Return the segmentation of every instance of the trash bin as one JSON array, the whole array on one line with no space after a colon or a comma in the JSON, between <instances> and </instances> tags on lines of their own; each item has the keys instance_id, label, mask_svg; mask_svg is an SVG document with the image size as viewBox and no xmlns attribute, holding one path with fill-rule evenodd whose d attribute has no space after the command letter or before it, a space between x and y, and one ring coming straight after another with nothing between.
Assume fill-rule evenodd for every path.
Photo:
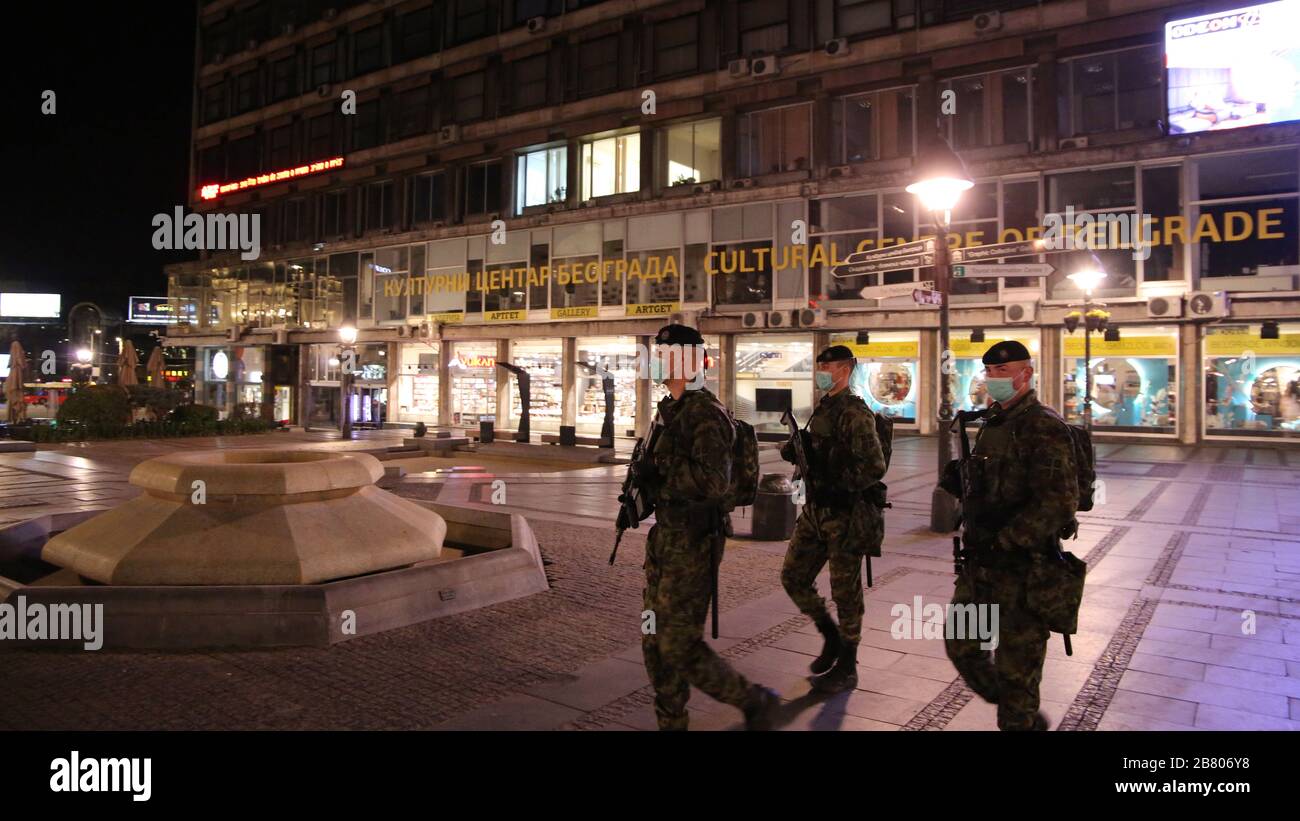
<instances>
[{"instance_id":1,"label":"trash bin","mask_svg":"<svg viewBox=\"0 0 1300 821\"><path fill-rule=\"evenodd\" d=\"M789 478L784 474L764 474L761 478L752 509L752 539L762 541L783 541L791 538L797 516L797 509L794 501L795 489Z\"/></svg>"},{"instance_id":2,"label":"trash bin","mask_svg":"<svg viewBox=\"0 0 1300 821\"><path fill-rule=\"evenodd\" d=\"M480 443L487 444L494 442L494 425L495 417L480 417Z\"/></svg>"}]
</instances>

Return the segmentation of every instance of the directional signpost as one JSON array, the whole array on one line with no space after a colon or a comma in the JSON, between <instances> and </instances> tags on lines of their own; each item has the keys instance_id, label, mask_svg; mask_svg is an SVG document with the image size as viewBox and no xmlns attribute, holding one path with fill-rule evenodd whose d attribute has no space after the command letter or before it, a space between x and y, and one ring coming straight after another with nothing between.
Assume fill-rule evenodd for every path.
<instances>
[{"instance_id":1,"label":"directional signpost","mask_svg":"<svg viewBox=\"0 0 1300 821\"><path fill-rule=\"evenodd\" d=\"M929 267L934 265L934 239L926 239L899 245L849 254L841 263L832 268L832 275L840 278L865 275L921 267Z\"/></svg>"},{"instance_id":2,"label":"directional signpost","mask_svg":"<svg viewBox=\"0 0 1300 821\"><path fill-rule=\"evenodd\" d=\"M935 285L934 280L921 282L909 282L866 287L859 293L863 298L879 300L889 298L909 295L919 288L931 291Z\"/></svg>"},{"instance_id":3,"label":"directional signpost","mask_svg":"<svg viewBox=\"0 0 1300 821\"><path fill-rule=\"evenodd\" d=\"M925 289L913 289L912 294L914 302L919 305L928 305L941 306L943 303L943 294L937 291Z\"/></svg>"},{"instance_id":4,"label":"directional signpost","mask_svg":"<svg viewBox=\"0 0 1300 821\"><path fill-rule=\"evenodd\" d=\"M953 278L992 278L1015 277L1047 277L1056 270L1052 265L1043 263L1034 263L1030 264L954 264L953 269Z\"/></svg>"},{"instance_id":5,"label":"directional signpost","mask_svg":"<svg viewBox=\"0 0 1300 821\"><path fill-rule=\"evenodd\" d=\"M1052 252L1056 249L1048 249L1042 240L1021 241L984 245L974 245L952 250L950 254L952 264L970 263L1016 256L1026 256Z\"/></svg>"}]
</instances>

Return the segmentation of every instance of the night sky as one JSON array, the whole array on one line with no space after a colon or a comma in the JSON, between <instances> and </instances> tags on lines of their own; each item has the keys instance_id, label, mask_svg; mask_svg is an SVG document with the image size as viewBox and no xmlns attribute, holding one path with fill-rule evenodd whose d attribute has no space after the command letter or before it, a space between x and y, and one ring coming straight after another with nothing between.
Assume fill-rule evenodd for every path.
<instances>
[{"instance_id":1,"label":"night sky","mask_svg":"<svg viewBox=\"0 0 1300 821\"><path fill-rule=\"evenodd\" d=\"M7 4L0 51L0 86L4 109L0 124L0 167L5 175L0 198L0 282L29 291L62 292L64 312L77 301L90 300L117 314L125 315L128 295L165 295L164 264L194 258L195 252L154 251L151 243L153 215L186 203L194 57L194 0L135 0L119 3L47 2ZM44 89L56 91L56 115L40 113Z\"/></svg>"}]
</instances>

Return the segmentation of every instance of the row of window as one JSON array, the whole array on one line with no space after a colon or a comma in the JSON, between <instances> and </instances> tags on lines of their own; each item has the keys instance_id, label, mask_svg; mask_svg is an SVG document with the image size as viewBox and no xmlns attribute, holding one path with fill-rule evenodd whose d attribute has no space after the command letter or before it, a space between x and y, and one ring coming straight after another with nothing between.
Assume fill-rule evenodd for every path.
<instances>
[{"instance_id":1,"label":"row of window","mask_svg":"<svg viewBox=\"0 0 1300 821\"><path fill-rule=\"evenodd\" d=\"M658 80L722 68L724 57L786 51L792 44L791 6L801 20L808 12L804 4L779 0L738 0L723 9L688 14L613 33L604 33L565 44L555 43L544 53L518 59L492 69L494 84L503 87L490 97L496 108L485 111L481 98L474 107L448 106L444 114L460 122L602 94L649 80ZM330 88L331 84L425 56L435 50L441 25L433 6L377 20L371 25L349 32L340 31L328 42L312 41L264 62L238 66L225 79L201 87L200 120L204 125L303 94ZM894 0L821 0L815 17L828 32L826 39L891 29ZM464 20L485 20L483 13L459 14L458 9L483 3L445 3L449 25L465 27ZM1080 83L1080 93L1095 95L1098 87L1118 73L1130 78L1123 65L1111 65L1109 74ZM443 88L439 99L464 98L463 90ZM542 12L545 4L516 1L514 5ZM718 41L738 43L734 49L719 48ZM816 27L807 20L801 28Z\"/></svg>"},{"instance_id":2,"label":"row of window","mask_svg":"<svg viewBox=\"0 0 1300 821\"><path fill-rule=\"evenodd\" d=\"M459 121L481 118L491 88L484 72L472 72L444 83L439 97L432 83L359 101L354 116L332 110L202 149L197 153L200 184L236 180L428 133L454 111ZM1037 79L1032 66L945 80L939 93L956 92L956 113L944 119L950 141L958 151L1006 143L1034 144L1033 86ZM1059 109L1061 134L1093 133L1155 124L1162 109L1151 103L1160 96L1159 48L1151 46L1066 61L1065 77L1073 77L1076 68L1097 65L1154 66L1146 81L1112 85L1109 90L1067 82ZM838 97L830 103L830 164L839 165L910 156L915 152L916 118L915 85ZM815 119L812 104L803 103L738 114L729 167L737 178L812 168ZM661 153L669 158L660 186L723 179L722 133L713 119L703 125L669 129ZM527 177L520 177L520 208L568 199L562 155L535 159ZM635 167L636 145L611 145L614 156L593 155L592 161L620 170ZM639 188L635 182L605 182L598 169L582 199Z\"/></svg>"}]
</instances>

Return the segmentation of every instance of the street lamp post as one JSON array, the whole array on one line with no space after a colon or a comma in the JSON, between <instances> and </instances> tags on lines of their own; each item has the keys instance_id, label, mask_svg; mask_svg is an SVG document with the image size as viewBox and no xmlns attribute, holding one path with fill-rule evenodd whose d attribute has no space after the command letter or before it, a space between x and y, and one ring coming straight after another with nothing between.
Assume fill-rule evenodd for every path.
<instances>
[{"instance_id":1,"label":"street lamp post","mask_svg":"<svg viewBox=\"0 0 1300 821\"><path fill-rule=\"evenodd\" d=\"M951 269L947 241L952 211L956 206L962 193L974 184L960 159L940 136L936 135L919 153L915 181L906 187L907 191L917 196L925 210L932 214L936 229L934 260L936 291L942 295L939 310L939 343L941 362L937 457L939 479L952 457L951 425L953 418L952 385L944 369L951 366L950 346L950 312ZM957 527L957 500L937 484L933 490L930 528L934 532L949 533Z\"/></svg>"},{"instance_id":2,"label":"street lamp post","mask_svg":"<svg viewBox=\"0 0 1300 821\"><path fill-rule=\"evenodd\" d=\"M352 391L353 373L356 363L355 346L358 330L354 327L345 325L339 329L339 336L340 340L339 353L342 373L340 381L340 392L342 408L341 413L341 438L350 441L353 437L350 400Z\"/></svg>"},{"instance_id":3,"label":"street lamp post","mask_svg":"<svg viewBox=\"0 0 1300 821\"><path fill-rule=\"evenodd\" d=\"M1090 254L1084 266L1068 276L1084 293L1083 315L1085 350L1085 389L1083 413L1083 422L1085 430L1091 430L1092 414L1091 408L1092 402L1091 355L1090 337L1093 324L1090 320L1089 313L1093 305L1091 298L1093 290L1106 278L1106 274L1095 254Z\"/></svg>"}]
</instances>

